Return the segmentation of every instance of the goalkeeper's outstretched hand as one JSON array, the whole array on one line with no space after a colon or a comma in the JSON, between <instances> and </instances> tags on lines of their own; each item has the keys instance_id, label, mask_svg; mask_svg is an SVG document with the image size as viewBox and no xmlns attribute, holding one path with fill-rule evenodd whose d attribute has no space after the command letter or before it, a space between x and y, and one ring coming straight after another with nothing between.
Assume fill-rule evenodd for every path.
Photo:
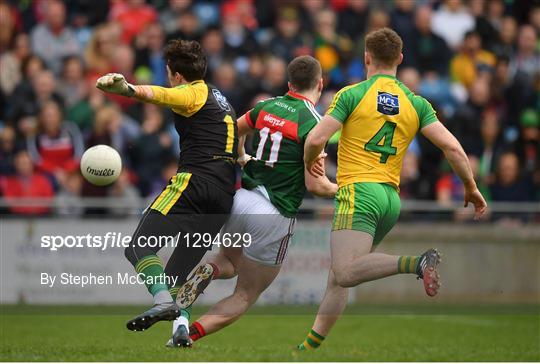
<instances>
[{"instance_id":1,"label":"goalkeeper's outstretched hand","mask_svg":"<svg viewBox=\"0 0 540 364\"><path fill-rule=\"evenodd\" d=\"M100 77L96 82L96 87L101 90L105 92L127 96L133 96L135 91L132 85L128 83L123 75L118 73L109 73Z\"/></svg>"}]
</instances>

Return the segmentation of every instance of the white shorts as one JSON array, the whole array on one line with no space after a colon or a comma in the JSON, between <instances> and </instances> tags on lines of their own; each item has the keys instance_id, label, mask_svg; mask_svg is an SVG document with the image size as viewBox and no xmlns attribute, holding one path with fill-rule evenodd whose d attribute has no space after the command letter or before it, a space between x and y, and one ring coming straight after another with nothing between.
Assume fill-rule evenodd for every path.
<instances>
[{"instance_id":1,"label":"white shorts","mask_svg":"<svg viewBox=\"0 0 540 364\"><path fill-rule=\"evenodd\" d=\"M248 234L251 236L251 245L243 247L243 252L246 257L263 264L270 265L281 265L287 253L288 244L293 234L296 219L283 216L270 201L264 188L259 188L252 190L240 189L236 191L230 218L222 228L221 232L233 234L235 233Z\"/></svg>"}]
</instances>

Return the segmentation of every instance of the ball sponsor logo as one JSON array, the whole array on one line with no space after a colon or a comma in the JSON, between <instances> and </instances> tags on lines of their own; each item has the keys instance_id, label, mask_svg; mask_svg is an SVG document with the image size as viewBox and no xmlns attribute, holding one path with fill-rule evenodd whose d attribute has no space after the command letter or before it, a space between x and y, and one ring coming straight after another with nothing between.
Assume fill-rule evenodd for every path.
<instances>
[{"instance_id":1,"label":"ball sponsor logo","mask_svg":"<svg viewBox=\"0 0 540 364\"><path fill-rule=\"evenodd\" d=\"M94 169L89 166L86 168L86 172L92 175L97 176L109 177L114 175L115 173L115 171L114 170L109 168L101 169Z\"/></svg>"}]
</instances>

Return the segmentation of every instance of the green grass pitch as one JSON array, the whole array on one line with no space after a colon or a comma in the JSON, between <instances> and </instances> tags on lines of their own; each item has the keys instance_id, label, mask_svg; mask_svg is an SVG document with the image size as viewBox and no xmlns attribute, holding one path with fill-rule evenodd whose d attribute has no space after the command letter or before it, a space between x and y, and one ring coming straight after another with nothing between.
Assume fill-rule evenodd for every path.
<instances>
[{"instance_id":1,"label":"green grass pitch","mask_svg":"<svg viewBox=\"0 0 540 364\"><path fill-rule=\"evenodd\" d=\"M540 361L540 311L538 305L515 306L468 306L419 305L399 306L364 305L350 307L320 349L310 352L300 352L293 349L304 337L311 325L315 307L257 307L231 327L198 341L192 349L182 350L168 349L164 345L170 334L170 323L159 323L146 332L130 332L125 327L125 321L141 311L142 307L75 306L1 306L0 360L5 361L308 361Z\"/></svg>"}]
</instances>

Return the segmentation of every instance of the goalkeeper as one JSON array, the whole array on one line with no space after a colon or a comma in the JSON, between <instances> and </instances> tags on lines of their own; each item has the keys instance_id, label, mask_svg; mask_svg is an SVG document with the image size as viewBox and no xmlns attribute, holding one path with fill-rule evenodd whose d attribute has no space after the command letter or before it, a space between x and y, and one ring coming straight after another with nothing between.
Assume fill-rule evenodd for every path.
<instances>
[{"instance_id":1,"label":"goalkeeper","mask_svg":"<svg viewBox=\"0 0 540 364\"><path fill-rule=\"evenodd\" d=\"M125 251L126 257L140 274L147 278L147 288L153 297L154 304L151 308L127 323L127 328L134 331L143 331L159 320L174 320L180 313L188 319L190 312L180 310L175 302L177 287L168 287L165 275L178 277L177 282L181 285L189 272L198 264L208 248L187 246L187 241L179 241L166 266L156 254L162 246L153 248L137 244L152 236L189 236L195 233L216 235L225 221L232 207L235 181L235 165L237 154L237 132L235 112L221 92L204 81L207 65L206 56L198 42L193 41L173 40L165 47L164 51L170 88L151 86L136 86L128 84L121 74L108 74L98 79L96 87L106 92L117 94L170 108L174 113L176 129L180 136L181 149L178 170L163 191L146 210L132 238L131 244Z\"/></svg>"}]
</instances>

